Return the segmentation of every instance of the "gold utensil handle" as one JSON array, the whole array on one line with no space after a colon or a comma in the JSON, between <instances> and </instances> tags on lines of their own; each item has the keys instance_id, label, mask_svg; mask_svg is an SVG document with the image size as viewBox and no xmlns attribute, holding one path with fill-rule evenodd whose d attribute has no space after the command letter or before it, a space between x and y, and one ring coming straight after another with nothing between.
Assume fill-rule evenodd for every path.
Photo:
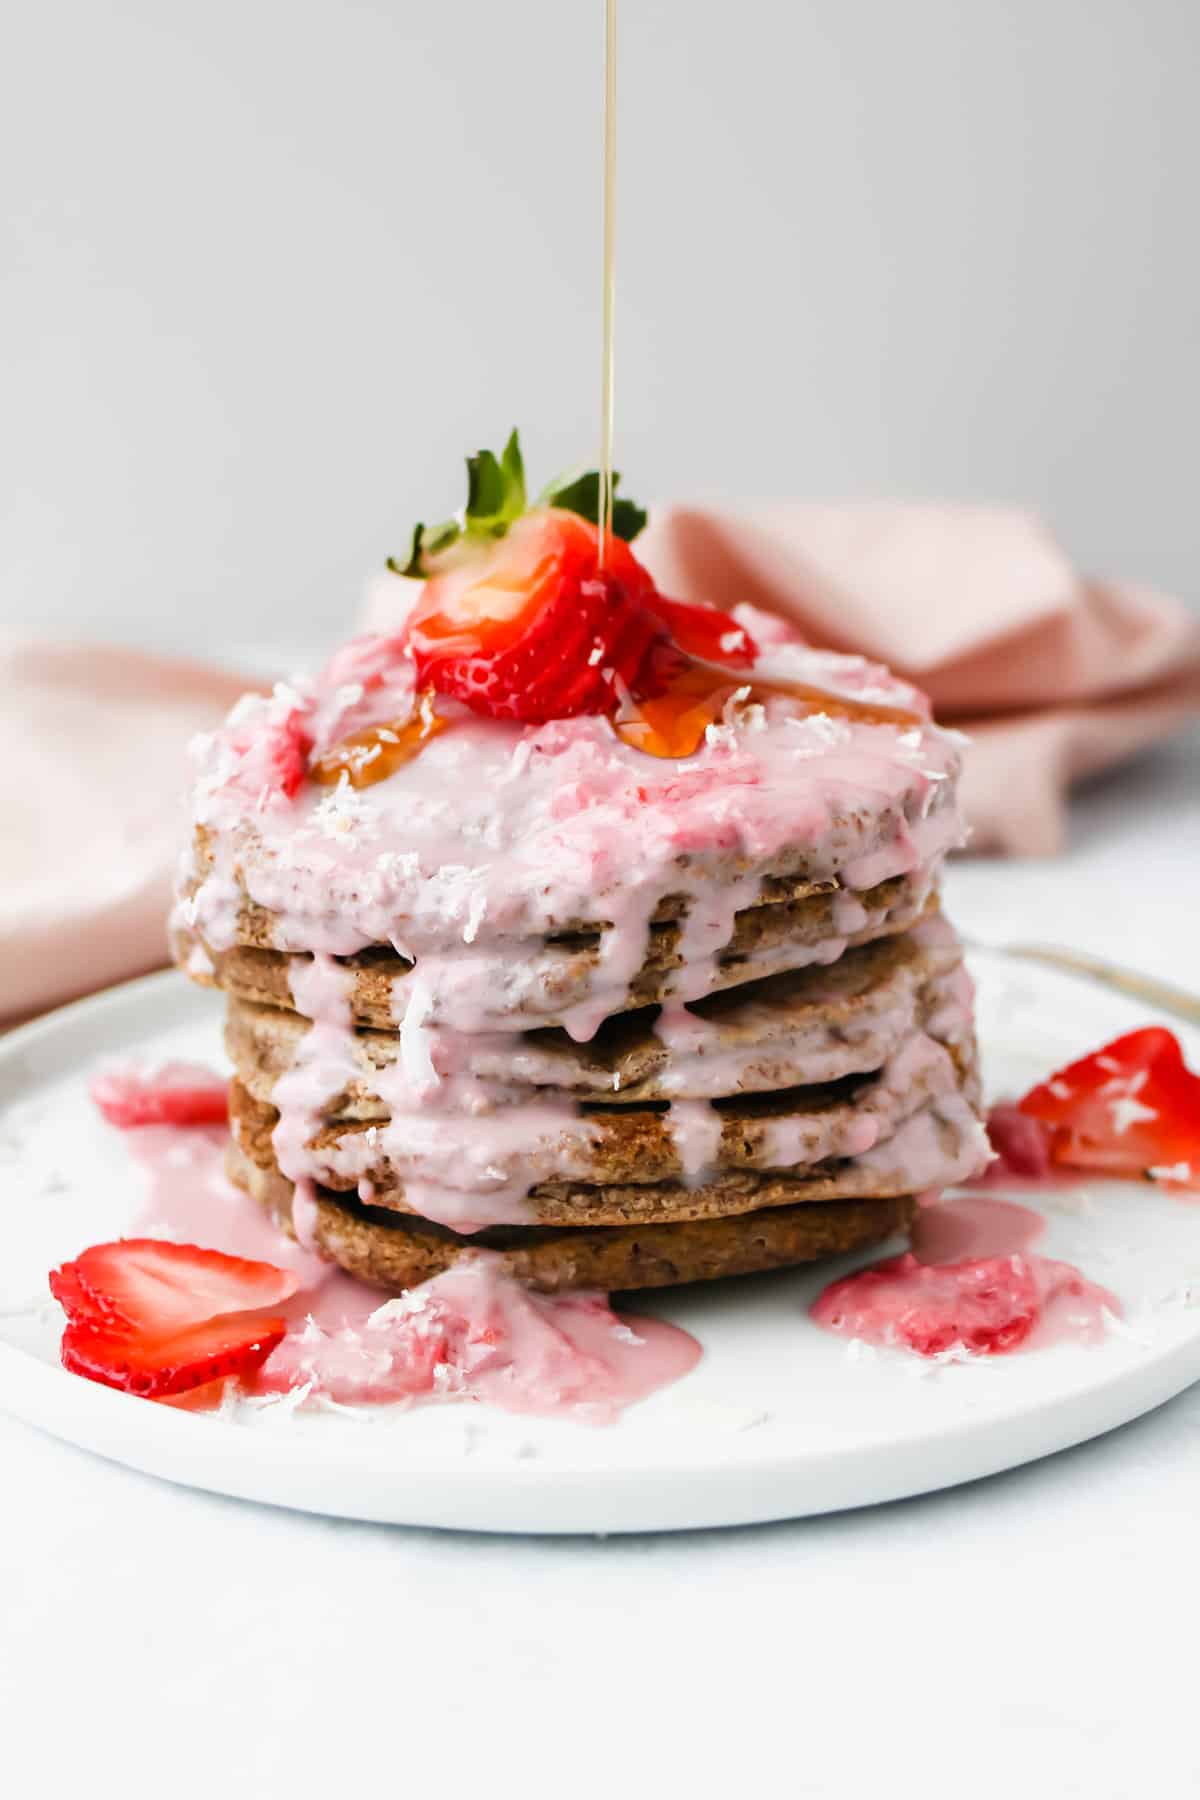
<instances>
[{"instance_id":1,"label":"gold utensil handle","mask_svg":"<svg viewBox=\"0 0 1200 1800\"><path fill-rule=\"evenodd\" d=\"M1050 945L1030 944L1011 944L996 947L1002 955L1041 963L1083 976L1109 988L1129 995L1157 1009L1174 1015L1194 1024L1200 1025L1200 996L1089 954Z\"/></svg>"}]
</instances>

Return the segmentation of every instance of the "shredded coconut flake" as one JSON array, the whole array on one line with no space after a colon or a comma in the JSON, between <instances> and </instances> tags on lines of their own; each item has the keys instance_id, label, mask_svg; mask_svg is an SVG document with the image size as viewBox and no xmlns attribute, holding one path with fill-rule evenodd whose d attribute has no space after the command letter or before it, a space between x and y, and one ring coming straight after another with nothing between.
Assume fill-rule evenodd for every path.
<instances>
[{"instance_id":1,"label":"shredded coconut flake","mask_svg":"<svg viewBox=\"0 0 1200 1800\"><path fill-rule=\"evenodd\" d=\"M1150 1178L1154 1180L1186 1184L1193 1180L1193 1171L1191 1165L1182 1161L1172 1166L1152 1166L1146 1171Z\"/></svg>"},{"instance_id":2,"label":"shredded coconut flake","mask_svg":"<svg viewBox=\"0 0 1200 1800\"><path fill-rule=\"evenodd\" d=\"M1102 1307L1100 1315L1106 1330L1109 1334L1130 1342L1141 1348L1151 1348L1151 1341L1135 1330L1123 1319L1119 1317L1106 1307Z\"/></svg>"},{"instance_id":3,"label":"shredded coconut flake","mask_svg":"<svg viewBox=\"0 0 1200 1800\"><path fill-rule=\"evenodd\" d=\"M1119 1136L1124 1134L1132 1124L1155 1119L1158 1115L1156 1109L1148 1107L1130 1095L1122 1095L1109 1101L1108 1105L1114 1133Z\"/></svg>"}]
</instances>

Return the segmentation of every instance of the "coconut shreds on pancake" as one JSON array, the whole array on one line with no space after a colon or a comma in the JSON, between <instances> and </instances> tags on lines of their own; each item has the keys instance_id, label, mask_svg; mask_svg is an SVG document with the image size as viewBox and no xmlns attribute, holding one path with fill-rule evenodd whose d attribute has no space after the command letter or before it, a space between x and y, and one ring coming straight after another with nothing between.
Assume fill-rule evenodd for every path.
<instances>
[{"instance_id":1,"label":"coconut shreds on pancake","mask_svg":"<svg viewBox=\"0 0 1200 1800\"><path fill-rule=\"evenodd\" d=\"M511 1274L542 1292L584 1287L612 1291L659 1287L779 1269L874 1246L909 1227L915 1202L907 1195L809 1203L694 1222L541 1231L514 1227L464 1238L423 1220L387 1212L318 1188L315 1198L316 1218L309 1235L324 1255L350 1274L390 1292L401 1292L444 1271L464 1252L484 1246L498 1253ZM282 1228L292 1233L293 1184L274 1169L257 1166L235 1147L229 1159L229 1176L275 1216Z\"/></svg>"}]
</instances>

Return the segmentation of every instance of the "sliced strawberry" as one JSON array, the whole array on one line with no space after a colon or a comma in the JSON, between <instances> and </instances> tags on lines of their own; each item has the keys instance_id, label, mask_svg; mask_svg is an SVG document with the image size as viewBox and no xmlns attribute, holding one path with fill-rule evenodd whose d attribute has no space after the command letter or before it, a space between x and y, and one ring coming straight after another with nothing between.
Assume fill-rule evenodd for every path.
<instances>
[{"instance_id":1,"label":"sliced strawberry","mask_svg":"<svg viewBox=\"0 0 1200 1800\"><path fill-rule=\"evenodd\" d=\"M428 685L485 715L534 722L613 710L619 692L632 684L650 643L665 634L662 624L647 613L642 601L654 591L650 578L621 539L609 538L600 569L600 534L592 523L564 510L544 509L521 517L485 558L429 580L408 622L408 639L420 685Z\"/></svg>"},{"instance_id":2,"label":"sliced strawberry","mask_svg":"<svg viewBox=\"0 0 1200 1800\"><path fill-rule=\"evenodd\" d=\"M666 627L674 643L689 656L735 669L750 668L757 660L758 648L753 638L731 615L710 606L676 601L652 591L642 602Z\"/></svg>"},{"instance_id":3,"label":"sliced strawberry","mask_svg":"<svg viewBox=\"0 0 1200 1800\"><path fill-rule=\"evenodd\" d=\"M156 1239L124 1239L91 1247L50 1275L51 1289L73 1322L92 1323L99 1321L127 1331L141 1331L162 1336L220 1317L276 1307L297 1291L299 1276L266 1263L226 1255L218 1251Z\"/></svg>"},{"instance_id":4,"label":"sliced strawberry","mask_svg":"<svg viewBox=\"0 0 1200 1800\"><path fill-rule=\"evenodd\" d=\"M80 1280L74 1263L68 1263L49 1273L48 1281L51 1293L63 1308L70 1321L102 1324L111 1318L111 1314L99 1303Z\"/></svg>"},{"instance_id":5,"label":"sliced strawberry","mask_svg":"<svg viewBox=\"0 0 1200 1800\"><path fill-rule=\"evenodd\" d=\"M169 1336L82 1323L69 1323L62 1337L61 1358L64 1367L91 1380L148 1398L176 1395L231 1376L245 1376L255 1371L283 1339L287 1325L282 1317L264 1318L258 1314L207 1319Z\"/></svg>"},{"instance_id":6,"label":"sliced strawberry","mask_svg":"<svg viewBox=\"0 0 1200 1800\"><path fill-rule=\"evenodd\" d=\"M108 1122L125 1129L157 1124L188 1126L224 1122L228 1119L228 1084L214 1072L197 1064L169 1063L148 1074L132 1068L106 1070L93 1077L89 1090L91 1097Z\"/></svg>"},{"instance_id":7,"label":"sliced strawberry","mask_svg":"<svg viewBox=\"0 0 1200 1800\"><path fill-rule=\"evenodd\" d=\"M94 1246L49 1275L50 1289L69 1315L60 1350L64 1367L101 1383L148 1397L174 1395L256 1370L283 1339L287 1321L268 1312L295 1294L300 1280L294 1272L206 1249L151 1239L130 1239Z\"/></svg>"},{"instance_id":8,"label":"sliced strawberry","mask_svg":"<svg viewBox=\"0 0 1200 1800\"><path fill-rule=\"evenodd\" d=\"M1200 1076L1187 1069L1177 1038L1163 1027L1146 1027L1129 1033L1059 1071L1025 1095L1018 1105L1021 1113L1047 1128L1051 1158L1058 1164L1133 1175L1150 1175L1177 1187L1200 1186Z\"/></svg>"}]
</instances>

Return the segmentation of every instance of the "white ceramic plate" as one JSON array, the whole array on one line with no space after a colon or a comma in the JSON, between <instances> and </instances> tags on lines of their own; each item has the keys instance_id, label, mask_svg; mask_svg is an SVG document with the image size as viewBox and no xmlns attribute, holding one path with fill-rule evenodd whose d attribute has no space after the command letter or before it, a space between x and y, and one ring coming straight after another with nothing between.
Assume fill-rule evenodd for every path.
<instances>
[{"instance_id":1,"label":"white ceramic plate","mask_svg":"<svg viewBox=\"0 0 1200 1800\"><path fill-rule=\"evenodd\" d=\"M663 1314L694 1332L706 1351L696 1371L604 1428L524 1418L461 1405L364 1410L355 1416L238 1408L227 1416L188 1414L114 1392L62 1372L55 1359L62 1315L44 1299L46 1271L87 1244L117 1234L135 1213L140 1176L120 1133L103 1124L85 1095L97 1062L127 1055L220 1062L220 1001L165 973L73 1005L0 1041L0 1188L8 1221L0 1280L0 1404L19 1417L99 1454L174 1481L278 1505L378 1521L519 1532L604 1532L716 1526L812 1514L912 1495L996 1472L1082 1441L1141 1415L1200 1377L1200 1209L1141 1184L1088 1182L1043 1198L1049 1228L1038 1250L1073 1262L1123 1299L1125 1324L1096 1348L1072 1345L942 1367L897 1350L858 1355L807 1320L806 1308L821 1286L854 1259L813 1272L764 1276L638 1300L641 1311ZM990 1093L1016 1093L1065 1060L1146 1019L1135 1005L1069 977L985 955L973 959L980 990L980 1026ZM1195 1060L1200 1033L1185 1044Z\"/></svg>"}]
</instances>

